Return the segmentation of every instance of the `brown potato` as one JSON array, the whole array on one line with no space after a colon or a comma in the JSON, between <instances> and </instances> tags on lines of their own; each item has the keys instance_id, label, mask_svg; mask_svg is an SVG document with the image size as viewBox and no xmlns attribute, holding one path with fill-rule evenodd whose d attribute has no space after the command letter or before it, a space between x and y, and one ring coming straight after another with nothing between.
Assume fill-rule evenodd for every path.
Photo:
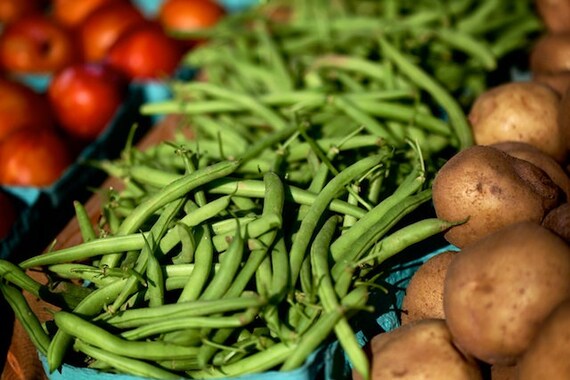
<instances>
[{"instance_id":1,"label":"brown potato","mask_svg":"<svg viewBox=\"0 0 570 380\"><path fill-rule=\"evenodd\" d=\"M536 0L535 3L537 11L543 22L548 32L558 33L561 32L570 31L570 1L566 0Z\"/></svg>"},{"instance_id":2,"label":"brown potato","mask_svg":"<svg viewBox=\"0 0 570 380\"><path fill-rule=\"evenodd\" d=\"M517 380L517 366L507 366L493 365L490 369L490 375L491 380Z\"/></svg>"},{"instance_id":3,"label":"brown potato","mask_svg":"<svg viewBox=\"0 0 570 380\"><path fill-rule=\"evenodd\" d=\"M450 221L460 221L467 220L467 222L450 228L444 235L449 242L459 247L469 244L507 225L520 221L532 221L538 223L542 221L546 213L561 203L560 195L561 191L545 172L529 162L515 158L500 150L489 146L473 146L456 154L440 169L433 182L433 202L437 216L442 219Z\"/></svg>"},{"instance_id":4,"label":"brown potato","mask_svg":"<svg viewBox=\"0 0 570 380\"><path fill-rule=\"evenodd\" d=\"M504 142L490 145L493 147L504 151L510 155L530 162L544 171L561 189L565 194L567 200L570 200L570 178L561 165L553 159L553 158L532 145L522 142L511 141L513 142Z\"/></svg>"},{"instance_id":5,"label":"brown potato","mask_svg":"<svg viewBox=\"0 0 570 380\"><path fill-rule=\"evenodd\" d=\"M570 243L570 203L567 202L550 211L546 216L542 224L545 227L549 229L555 233L567 242Z\"/></svg>"},{"instance_id":6,"label":"brown potato","mask_svg":"<svg viewBox=\"0 0 570 380\"><path fill-rule=\"evenodd\" d=\"M482 373L475 361L465 356L456 349L452 343L451 336L444 320L438 319L423 319L406 325L387 333L375 336L370 343L372 355L371 364L371 380L386 380L397 379L401 380L428 379L452 379L457 380L482 379ZM353 372L353 380L360 380L359 376Z\"/></svg>"},{"instance_id":7,"label":"brown potato","mask_svg":"<svg viewBox=\"0 0 570 380\"><path fill-rule=\"evenodd\" d=\"M532 48L530 56L530 68L532 72L547 73L554 73L570 71L570 33L545 33L538 39Z\"/></svg>"},{"instance_id":8,"label":"brown potato","mask_svg":"<svg viewBox=\"0 0 570 380\"><path fill-rule=\"evenodd\" d=\"M492 365L513 365L528 347L538 330L540 325L558 304L570 296L570 247L562 239L536 223L523 222L510 225L464 248L449 266L444 287L444 307L447 323L456 345L464 352Z\"/></svg>"},{"instance_id":9,"label":"brown potato","mask_svg":"<svg viewBox=\"0 0 570 380\"><path fill-rule=\"evenodd\" d=\"M570 300L566 300L557 307L545 321L538 332L535 338L519 362L518 367L518 380L524 380L546 379L551 380L564 380L569 378L570 372Z\"/></svg>"},{"instance_id":10,"label":"brown potato","mask_svg":"<svg viewBox=\"0 0 570 380\"><path fill-rule=\"evenodd\" d=\"M559 162L563 162L567 154L567 149L562 130L557 120L560 100L560 96L550 87L534 82L509 82L490 89L480 95L473 104L468 116L473 132L475 143L481 145L488 145L500 142L511 141L523 141L535 146L551 156Z\"/></svg>"},{"instance_id":11,"label":"brown potato","mask_svg":"<svg viewBox=\"0 0 570 380\"><path fill-rule=\"evenodd\" d=\"M539 83L547 86L551 88L561 97L570 87L570 71L565 71L563 72L552 73L542 72L535 72L531 73L531 77L533 82Z\"/></svg>"},{"instance_id":12,"label":"brown potato","mask_svg":"<svg viewBox=\"0 0 570 380\"><path fill-rule=\"evenodd\" d=\"M566 143L567 150L570 150L570 87L563 95L560 102L558 116L558 124L559 124L563 134L563 138L565 139Z\"/></svg>"},{"instance_id":13,"label":"brown potato","mask_svg":"<svg viewBox=\"0 0 570 380\"><path fill-rule=\"evenodd\" d=\"M453 258L457 253L457 251L445 251L429 259L424 263L420 267L411 278L406 290L402 305L401 322L405 324L418 320L431 318L444 319L443 298L443 288L446 271L449 264Z\"/></svg>"}]
</instances>

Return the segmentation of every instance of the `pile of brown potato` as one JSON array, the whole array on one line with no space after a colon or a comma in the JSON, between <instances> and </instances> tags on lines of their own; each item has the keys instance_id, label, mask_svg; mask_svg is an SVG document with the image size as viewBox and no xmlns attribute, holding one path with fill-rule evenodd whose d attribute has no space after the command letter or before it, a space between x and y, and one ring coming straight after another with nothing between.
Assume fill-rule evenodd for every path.
<instances>
[{"instance_id":1,"label":"pile of brown potato","mask_svg":"<svg viewBox=\"0 0 570 380\"><path fill-rule=\"evenodd\" d=\"M372 379L550 379L570 379L570 41L570 0L537 0L537 8L546 26L546 33L536 43L530 58L531 80L498 85L484 93L474 102L468 115L472 128L475 145L456 154L440 170L433 183L433 202L437 216L445 220L465 222L446 231L444 238L459 249L444 252L427 260L412 277L406 291L401 313L402 326L392 331L378 335L369 342Z\"/></svg>"}]
</instances>

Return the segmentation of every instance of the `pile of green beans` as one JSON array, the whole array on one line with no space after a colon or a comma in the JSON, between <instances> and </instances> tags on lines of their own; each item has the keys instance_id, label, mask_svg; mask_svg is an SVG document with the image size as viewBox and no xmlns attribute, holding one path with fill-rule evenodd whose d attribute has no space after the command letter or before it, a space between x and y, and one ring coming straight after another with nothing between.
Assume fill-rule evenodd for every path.
<instances>
[{"instance_id":1,"label":"pile of green beans","mask_svg":"<svg viewBox=\"0 0 570 380\"><path fill-rule=\"evenodd\" d=\"M120 159L93 163L123 183L120 188L102 189L101 217L94 226L81 203L75 205L83 243L43 253L16 264L0 259L0 289L53 372L64 363L158 379L229 377L272 370L288 371L302 366L313 351L336 338L354 369L369 379L369 364L353 329L353 321L376 308L370 297L379 287L377 279L391 270L387 260L463 221L437 220L430 206L432 179L447 157L472 143L463 101L484 88L487 73L495 68L500 58L519 47L538 27L525 2L507 5L497 0L444 2L437 0L403 1L303 0L288 2L270 1L247 12L230 16L217 27L198 34L210 41L189 52L184 63L201 68L207 80L192 82L172 80L173 99L142 106L142 114L174 114L180 127L172 138L140 151L129 138ZM52 321L41 324L25 301L23 290L54 306ZM51 285L38 284L25 270L44 271ZM487 22L489 16L507 14L500 22ZM281 11L288 21L275 22Z\"/></svg>"},{"instance_id":2,"label":"pile of green beans","mask_svg":"<svg viewBox=\"0 0 570 380\"><path fill-rule=\"evenodd\" d=\"M65 363L81 365L86 357L90 367L103 371L122 372L150 378L203 378L228 377L276 369L286 371L302 366L310 354L334 337L338 338L354 366L367 378L368 363L349 321L363 312L372 312L375 305L368 303L373 281L384 261L409 247L449 228L453 223L413 213L432 198L420 150L402 155L392 147L379 147L355 161L333 154L319 165L319 173L306 188L298 187L274 170L260 171L255 179L251 173L240 173L241 161L208 159L171 142L162 142L160 155L155 155L158 148L141 151L129 146L120 160L105 163L124 179L124 189L108 189L99 223L93 226L82 204L76 203L76 216L84 242L80 244L40 254L17 264L0 259L1 290L41 353L45 355L51 372ZM27 304L21 290L28 291L55 307L53 321L41 325ZM403 176L387 198L378 194L377 179L388 177L395 159ZM26 269L43 271L53 284L66 284L64 297L49 286L37 283L25 273ZM305 144L300 133L289 145ZM404 227L397 225L407 217L414 217ZM78 363L74 351L83 355Z\"/></svg>"}]
</instances>

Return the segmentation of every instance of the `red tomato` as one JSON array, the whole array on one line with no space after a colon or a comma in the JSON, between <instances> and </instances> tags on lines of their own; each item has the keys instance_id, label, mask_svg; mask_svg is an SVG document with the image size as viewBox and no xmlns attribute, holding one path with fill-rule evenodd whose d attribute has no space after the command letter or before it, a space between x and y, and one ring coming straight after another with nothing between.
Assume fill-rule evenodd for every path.
<instances>
[{"instance_id":1,"label":"red tomato","mask_svg":"<svg viewBox=\"0 0 570 380\"><path fill-rule=\"evenodd\" d=\"M123 0L52 0L52 17L61 24L69 28L74 28L81 24L90 14L100 7Z\"/></svg>"},{"instance_id":2,"label":"red tomato","mask_svg":"<svg viewBox=\"0 0 570 380\"><path fill-rule=\"evenodd\" d=\"M10 196L4 192L0 192L0 240L1 240L7 237L11 230L13 225L16 221L18 217L17 208L15 204L15 200Z\"/></svg>"},{"instance_id":3,"label":"red tomato","mask_svg":"<svg viewBox=\"0 0 570 380\"><path fill-rule=\"evenodd\" d=\"M62 27L46 16L41 14L36 14L19 19L7 26L0 37L0 61L7 71L26 73L52 73L76 61L78 57L78 51L71 35Z\"/></svg>"},{"instance_id":4,"label":"red tomato","mask_svg":"<svg viewBox=\"0 0 570 380\"><path fill-rule=\"evenodd\" d=\"M162 28L158 24L148 23L132 29L120 38L110 49L107 58L108 62L122 71L131 79L144 79L157 78L172 74L178 65L183 53L180 44L166 35Z\"/></svg>"},{"instance_id":5,"label":"red tomato","mask_svg":"<svg viewBox=\"0 0 570 380\"><path fill-rule=\"evenodd\" d=\"M146 21L142 13L132 4L125 2L107 4L99 8L89 15L80 26L79 33L79 38L83 53L83 56L86 61L98 61L104 58L110 48L121 35L134 26L138 24Z\"/></svg>"},{"instance_id":6,"label":"red tomato","mask_svg":"<svg viewBox=\"0 0 570 380\"><path fill-rule=\"evenodd\" d=\"M110 66L102 63L83 63L67 67L56 74L48 87L48 97L60 126L72 136L82 140L93 140L103 131L123 101L125 96L127 82L122 74Z\"/></svg>"},{"instance_id":7,"label":"red tomato","mask_svg":"<svg viewBox=\"0 0 570 380\"><path fill-rule=\"evenodd\" d=\"M225 14L224 8L216 2L212 0L165 0L159 10L158 19L161 25L167 30L184 31L200 29L210 27L216 24Z\"/></svg>"},{"instance_id":8,"label":"red tomato","mask_svg":"<svg viewBox=\"0 0 570 380\"><path fill-rule=\"evenodd\" d=\"M55 182L72 162L72 159L68 152L68 148L61 138L52 130L21 129L11 134L0 143L0 184L16 186L46 186Z\"/></svg>"},{"instance_id":9,"label":"red tomato","mask_svg":"<svg viewBox=\"0 0 570 380\"><path fill-rule=\"evenodd\" d=\"M42 12L43 2L39 0L0 0L0 23L8 24L24 16L35 13Z\"/></svg>"},{"instance_id":10,"label":"red tomato","mask_svg":"<svg viewBox=\"0 0 570 380\"><path fill-rule=\"evenodd\" d=\"M37 93L22 83L3 78L0 78L0 141L13 131L26 127L31 128L50 128L54 125L52 112L47 97Z\"/></svg>"}]
</instances>

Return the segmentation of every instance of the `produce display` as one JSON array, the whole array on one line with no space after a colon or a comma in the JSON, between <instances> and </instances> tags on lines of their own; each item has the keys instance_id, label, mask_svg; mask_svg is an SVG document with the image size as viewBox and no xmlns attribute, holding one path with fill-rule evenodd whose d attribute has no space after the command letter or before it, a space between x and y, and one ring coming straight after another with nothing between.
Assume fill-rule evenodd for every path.
<instances>
[{"instance_id":1,"label":"produce display","mask_svg":"<svg viewBox=\"0 0 570 380\"><path fill-rule=\"evenodd\" d=\"M94 216L82 201L73 203L80 242L55 244L23 259L0 259L0 290L37 351L48 378L71 378L76 369L103 379L124 375L147 379L264 378L289 374L298 378L353 379L519 379L534 378L543 359L551 365L552 379L565 378L570 372L567 361L547 357L550 344L561 358L570 354L561 332L566 328L570 290L568 132L570 88L543 79L554 72L532 64L532 42L555 32L543 2L396 0L268 1L228 15L215 7L202 9L205 23L197 29L181 15L197 12L183 0L172 0L157 13L160 27L133 13L128 1L111 4L126 12L111 34L114 44L101 38L89 53L95 61L106 55L110 65L131 80L181 68L198 69L196 79L161 76L170 88L170 99L143 103L137 113L165 118L159 128L170 127L168 137L139 147L133 126L119 157L95 159L91 164L111 178L113 185L96 190L100 203ZM86 111L69 114L73 118L97 121ZM142 59L135 50L155 52L156 59ZM47 95L58 100L55 76ZM522 79L512 79L519 70L528 74ZM171 42L182 49L169 54ZM29 303L27 296L39 299L39 305ZM77 8L76 20L88 10ZM154 41L151 49L138 39ZM115 35L122 27L129 28L121 37Z\"/></svg>"},{"instance_id":2,"label":"produce display","mask_svg":"<svg viewBox=\"0 0 570 380\"><path fill-rule=\"evenodd\" d=\"M20 217L12 220L12 231L0 240L0 257L7 257L10 251L24 252L39 249L22 243L25 235L37 227L36 223L50 213L61 215L61 221L52 221L53 229L46 234L55 234L73 214L71 203L75 197L83 201L89 196L87 188L99 186L104 178L104 174L94 169L87 163L95 159L117 157L133 124L138 126L137 140L147 131L156 120L138 114L138 107L145 101L164 98L167 94L162 79L171 76L188 77L177 71L180 58L189 48L189 40L181 41L167 34L165 29L173 27L160 20L156 10L149 12L148 8L130 1L7 0L0 4L0 145L0 189L25 205ZM186 27L194 29L211 25L226 14L225 8L210 0L198 0L194 2L193 24ZM43 249L52 237L38 239ZM206 15L202 16L197 12L202 6ZM215 16L211 14L211 7L219 10Z\"/></svg>"}]
</instances>

